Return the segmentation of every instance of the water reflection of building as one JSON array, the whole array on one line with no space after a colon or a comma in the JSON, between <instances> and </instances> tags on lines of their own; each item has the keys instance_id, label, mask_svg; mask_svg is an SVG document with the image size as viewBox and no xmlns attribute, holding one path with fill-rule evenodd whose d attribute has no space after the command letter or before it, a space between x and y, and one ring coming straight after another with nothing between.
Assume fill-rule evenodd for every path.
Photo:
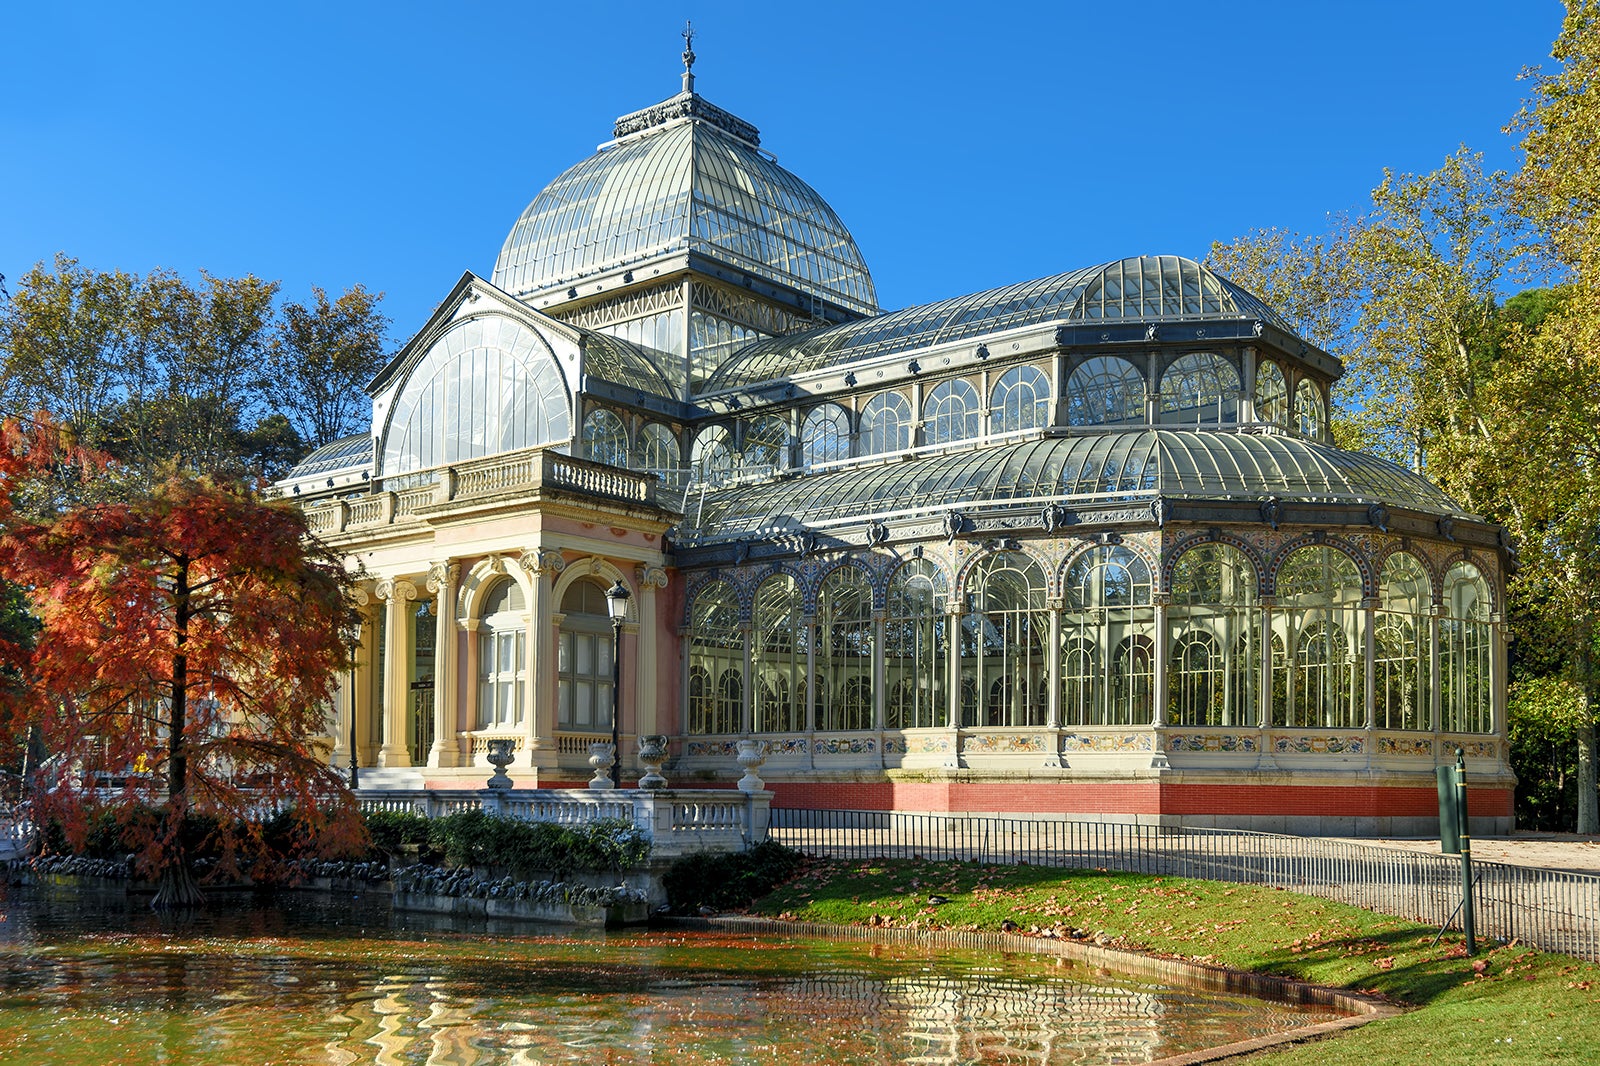
<instances>
[{"instance_id":1,"label":"water reflection of building","mask_svg":"<svg viewBox=\"0 0 1600 1066\"><path fill-rule=\"evenodd\" d=\"M610 738L612 641L602 590L618 580L630 590L622 734L670 733L676 775L733 778L735 741L754 734L772 744L765 775L782 805L1071 813L1352 832L1425 831L1437 807L1433 767L1465 749L1481 828L1510 828L1501 535L1410 470L1332 444L1328 392L1342 368L1251 294L1201 264L1175 256L1135 257L884 314L851 233L817 192L768 156L755 127L700 97L687 70L681 94L616 121L613 141L553 180L513 225L490 280L466 274L372 386L372 429L309 455L282 485L307 503L315 530L365 564L369 581L354 742L368 785L478 785L488 739L511 738L519 784L582 784L590 742ZM349 727L339 726L335 759L350 759Z\"/></svg>"}]
</instances>

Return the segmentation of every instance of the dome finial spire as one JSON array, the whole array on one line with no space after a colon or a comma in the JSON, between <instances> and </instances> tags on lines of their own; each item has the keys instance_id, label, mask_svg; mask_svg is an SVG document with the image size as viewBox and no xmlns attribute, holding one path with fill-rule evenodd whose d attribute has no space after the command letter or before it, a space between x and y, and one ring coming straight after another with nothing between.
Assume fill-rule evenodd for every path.
<instances>
[{"instance_id":1,"label":"dome finial spire","mask_svg":"<svg viewBox=\"0 0 1600 1066\"><path fill-rule=\"evenodd\" d=\"M692 70L696 57L692 49L694 33L691 22L686 19L685 28L681 33L685 43L685 49L682 55L684 70L682 77L682 92L692 94L694 86L694 78Z\"/></svg>"}]
</instances>

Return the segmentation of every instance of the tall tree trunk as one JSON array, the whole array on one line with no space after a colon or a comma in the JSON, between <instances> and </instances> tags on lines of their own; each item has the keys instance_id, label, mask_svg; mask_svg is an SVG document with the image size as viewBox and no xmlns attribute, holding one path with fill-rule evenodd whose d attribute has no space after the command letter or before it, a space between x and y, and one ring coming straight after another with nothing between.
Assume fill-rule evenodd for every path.
<instances>
[{"instance_id":1,"label":"tall tree trunk","mask_svg":"<svg viewBox=\"0 0 1600 1066\"><path fill-rule=\"evenodd\" d=\"M1600 833L1600 796L1597 792L1596 736L1594 712L1596 707L1597 683L1592 623L1586 621L1578 627L1579 645L1577 649L1577 660L1584 705L1577 732L1577 809L1576 832L1589 834Z\"/></svg>"},{"instance_id":2,"label":"tall tree trunk","mask_svg":"<svg viewBox=\"0 0 1600 1066\"><path fill-rule=\"evenodd\" d=\"M174 650L168 724L168 796L166 804L164 838L169 842L157 879L157 889L151 904L156 909L193 906L202 902L203 897L190 869L183 836L187 812L187 756L185 732L187 713L187 660L186 647L191 610L187 559L175 559L174 598Z\"/></svg>"}]
</instances>

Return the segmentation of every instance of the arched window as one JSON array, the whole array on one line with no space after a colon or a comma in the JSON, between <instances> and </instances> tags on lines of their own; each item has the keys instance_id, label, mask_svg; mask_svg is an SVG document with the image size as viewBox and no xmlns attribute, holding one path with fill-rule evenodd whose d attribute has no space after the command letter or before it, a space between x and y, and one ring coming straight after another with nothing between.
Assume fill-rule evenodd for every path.
<instances>
[{"instance_id":1,"label":"arched window","mask_svg":"<svg viewBox=\"0 0 1600 1066\"><path fill-rule=\"evenodd\" d=\"M872 619L872 589L864 573L849 564L828 573L818 589L816 615L818 644L817 657L819 712L818 728L830 730L865 730L873 727L872 691L871 687L873 630ZM848 704L841 701L851 692L855 697Z\"/></svg>"},{"instance_id":2,"label":"arched window","mask_svg":"<svg viewBox=\"0 0 1600 1066\"><path fill-rule=\"evenodd\" d=\"M1145 390L1143 378L1133 364L1119 357L1094 357L1080 364L1072 373L1067 382L1067 423L1078 426L1099 425L1136 425L1145 422Z\"/></svg>"},{"instance_id":3,"label":"arched window","mask_svg":"<svg viewBox=\"0 0 1600 1066\"><path fill-rule=\"evenodd\" d=\"M734 457L732 436L726 426L710 425L701 429L694 442L691 454L692 477L697 482L713 486L724 483L731 477L734 467Z\"/></svg>"},{"instance_id":4,"label":"arched window","mask_svg":"<svg viewBox=\"0 0 1600 1066\"><path fill-rule=\"evenodd\" d=\"M479 650L477 728L486 730L510 728L522 723L526 675L526 634L527 618L526 599L520 586L513 578L502 578L490 591L485 600L478 631Z\"/></svg>"},{"instance_id":5,"label":"arched window","mask_svg":"<svg viewBox=\"0 0 1600 1066\"><path fill-rule=\"evenodd\" d=\"M743 732L742 704L744 657L744 635L740 627L738 596L732 585L720 580L708 584L695 595L688 612L689 624L687 634L690 677L689 732L701 734L725 735Z\"/></svg>"},{"instance_id":6,"label":"arched window","mask_svg":"<svg viewBox=\"0 0 1600 1066\"><path fill-rule=\"evenodd\" d=\"M1376 617L1375 644L1375 723L1379 729L1418 730L1431 728L1430 713L1429 616L1432 601L1431 582L1420 562L1407 552L1397 552L1388 557L1381 575Z\"/></svg>"},{"instance_id":7,"label":"arched window","mask_svg":"<svg viewBox=\"0 0 1600 1066\"><path fill-rule=\"evenodd\" d=\"M1168 621L1171 636L1169 674L1169 722L1184 725L1254 725L1258 720L1257 701L1260 648L1255 569L1242 551L1224 543L1200 544L1184 552L1174 566Z\"/></svg>"},{"instance_id":8,"label":"arched window","mask_svg":"<svg viewBox=\"0 0 1600 1066\"><path fill-rule=\"evenodd\" d=\"M801 590L794 578L786 573L768 577L756 591L753 612L752 668L759 683L755 689L754 728L755 732L786 732L803 730L806 726L803 704L806 691L806 652L810 634L803 618Z\"/></svg>"},{"instance_id":9,"label":"arched window","mask_svg":"<svg viewBox=\"0 0 1600 1066\"><path fill-rule=\"evenodd\" d=\"M1445 732L1491 733L1494 729L1491 679L1492 635L1490 589L1481 572L1472 563L1458 562L1451 567L1444 578L1444 597L1439 639L1442 727Z\"/></svg>"},{"instance_id":10,"label":"arched window","mask_svg":"<svg viewBox=\"0 0 1600 1066\"><path fill-rule=\"evenodd\" d=\"M1295 405L1297 425L1300 433L1308 437L1318 440L1322 440L1327 423L1326 409L1321 390L1315 383L1308 379L1302 379L1296 388Z\"/></svg>"},{"instance_id":11,"label":"arched window","mask_svg":"<svg viewBox=\"0 0 1600 1066\"><path fill-rule=\"evenodd\" d=\"M928 395L924 415L927 444L934 445L974 438L981 432L981 401L976 389L966 380L957 378L945 381L934 387Z\"/></svg>"},{"instance_id":12,"label":"arched window","mask_svg":"<svg viewBox=\"0 0 1600 1066\"><path fill-rule=\"evenodd\" d=\"M604 408L597 408L590 411L585 418L582 431L583 455L590 460L624 468L628 466L628 447L627 430L622 420L616 413Z\"/></svg>"},{"instance_id":13,"label":"arched window","mask_svg":"<svg viewBox=\"0 0 1600 1066\"><path fill-rule=\"evenodd\" d=\"M1063 724L1084 726L1142 724L1152 721L1154 611L1151 605L1152 584L1149 568L1138 554L1123 544L1094 548L1076 557L1066 573L1062 622ZM1097 671L1091 678L1083 675L1088 667Z\"/></svg>"},{"instance_id":14,"label":"arched window","mask_svg":"<svg viewBox=\"0 0 1600 1066\"><path fill-rule=\"evenodd\" d=\"M1288 679L1284 725L1305 728L1362 728L1365 724L1362 668L1365 625L1360 574L1353 559L1332 547L1305 546L1295 551L1282 563L1277 580L1277 607L1274 611L1274 630L1280 630L1285 638L1290 675Z\"/></svg>"},{"instance_id":15,"label":"arched window","mask_svg":"<svg viewBox=\"0 0 1600 1066\"><path fill-rule=\"evenodd\" d=\"M1192 352L1180 356L1170 365L1162 377L1161 390L1161 423L1177 425L1214 425L1234 422L1237 418L1237 400L1240 388L1239 376L1232 363L1219 354L1210 352Z\"/></svg>"},{"instance_id":16,"label":"arched window","mask_svg":"<svg viewBox=\"0 0 1600 1066\"><path fill-rule=\"evenodd\" d=\"M862 411L860 430L861 454L885 454L904 451L912 447L912 416L909 401L899 392L885 392L871 397Z\"/></svg>"},{"instance_id":17,"label":"arched window","mask_svg":"<svg viewBox=\"0 0 1600 1066\"><path fill-rule=\"evenodd\" d=\"M788 429L783 419L774 415L762 415L750 420L746 426L742 459L744 467L779 469L788 467L787 456Z\"/></svg>"},{"instance_id":18,"label":"arched window","mask_svg":"<svg viewBox=\"0 0 1600 1066\"><path fill-rule=\"evenodd\" d=\"M991 394L991 426L994 433L1003 433L1051 425L1049 378L1037 367L1025 365L1010 368L1001 375Z\"/></svg>"},{"instance_id":19,"label":"arched window","mask_svg":"<svg viewBox=\"0 0 1600 1066\"><path fill-rule=\"evenodd\" d=\"M671 479L679 476L681 464L681 453L677 437L670 427L659 423L648 423L639 430L635 452L635 468Z\"/></svg>"},{"instance_id":20,"label":"arched window","mask_svg":"<svg viewBox=\"0 0 1600 1066\"><path fill-rule=\"evenodd\" d=\"M573 420L566 386L554 354L539 335L517 321L492 315L473 318L452 325L433 345L410 373L396 400L383 443L381 473L387 477L507 451L570 440Z\"/></svg>"},{"instance_id":21,"label":"arched window","mask_svg":"<svg viewBox=\"0 0 1600 1066\"><path fill-rule=\"evenodd\" d=\"M1264 359L1258 363L1256 373L1255 396L1256 417L1258 421L1285 427L1289 426L1289 400L1286 380L1280 367L1273 361Z\"/></svg>"},{"instance_id":22,"label":"arched window","mask_svg":"<svg viewBox=\"0 0 1600 1066\"><path fill-rule=\"evenodd\" d=\"M614 630L609 617L604 588L597 581L581 580L570 586L562 599L558 662L559 694L557 717L557 729L581 732L610 732L612 719Z\"/></svg>"},{"instance_id":23,"label":"arched window","mask_svg":"<svg viewBox=\"0 0 1600 1066\"><path fill-rule=\"evenodd\" d=\"M850 415L838 404L826 403L811 409L805 417L801 431L801 449L803 466L809 467L846 458L850 456Z\"/></svg>"},{"instance_id":24,"label":"arched window","mask_svg":"<svg viewBox=\"0 0 1600 1066\"><path fill-rule=\"evenodd\" d=\"M885 675L890 684L889 728L930 728L947 722L948 619L946 614L947 582L941 570L927 559L911 559L897 570L889 584L885 628Z\"/></svg>"},{"instance_id":25,"label":"arched window","mask_svg":"<svg viewBox=\"0 0 1600 1066\"><path fill-rule=\"evenodd\" d=\"M975 564L970 579L969 612L963 622L963 678L973 681L974 693L986 693L982 721L972 718L965 725L1012 726L1044 726L1046 718L1037 699L1028 699L1043 690L1049 674L1044 651L1049 632L1045 576L1038 563L1020 552L1003 551L984 557ZM1004 700L997 705L992 697L999 690Z\"/></svg>"}]
</instances>

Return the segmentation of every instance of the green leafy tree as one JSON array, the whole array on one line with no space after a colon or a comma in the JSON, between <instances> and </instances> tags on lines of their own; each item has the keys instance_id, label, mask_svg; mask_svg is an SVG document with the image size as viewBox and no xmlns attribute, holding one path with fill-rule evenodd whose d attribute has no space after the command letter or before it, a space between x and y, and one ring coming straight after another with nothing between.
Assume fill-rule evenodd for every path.
<instances>
[{"instance_id":1,"label":"green leafy tree","mask_svg":"<svg viewBox=\"0 0 1600 1066\"><path fill-rule=\"evenodd\" d=\"M389 321L377 310L383 294L373 294L358 285L331 302L323 288L314 288L312 304L286 303L271 346L271 370L265 381L266 396L312 448L367 429L372 410L363 389L385 365L384 336Z\"/></svg>"}]
</instances>

